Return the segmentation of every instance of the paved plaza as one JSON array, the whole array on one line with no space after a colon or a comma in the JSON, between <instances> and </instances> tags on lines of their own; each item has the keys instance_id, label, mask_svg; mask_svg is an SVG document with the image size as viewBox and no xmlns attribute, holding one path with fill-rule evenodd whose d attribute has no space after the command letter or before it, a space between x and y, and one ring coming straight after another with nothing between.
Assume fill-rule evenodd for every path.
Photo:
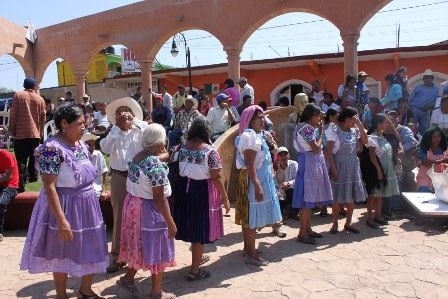
<instances>
[{"instance_id":1,"label":"paved plaza","mask_svg":"<svg viewBox=\"0 0 448 299\"><path fill-rule=\"evenodd\" d=\"M271 262L269 266L262 268L245 265L241 256L242 238L239 226L233 224L234 209L231 218L224 218L226 236L214 244L205 248L212 260L205 266L212 272L212 277L203 281L187 282L186 277L190 260L189 244L176 241L177 267L171 269L165 274L164 289L182 298L361 298L448 298L448 237L445 226L428 222L418 223L410 217L392 222L383 229L375 230L365 227L365 207L361 206L355 212L354 218L355 226L361 230L361 234L357 235L340 232L336 235L329 234L331 216L324 218L314 215L313 220L316 231L325 233L317 246L307 245L296 242L298 230L298 221L288 220L286 228L287 238L280 239L273 235L267 227L259 233L257 242L265 258ZM6 232L6 238L0 245L0 278L0 298L53 298L54 294L51 274L32 275L19 270L19 262L26 235L25 231ZM124 271L112 275L104 274L96 276L94 290L108 298L143 298L149 294L150 282L147 271L137 273L137 286L140 292L140 297L131 295L116 286L115 282ZM70 278L68 284L70 297L75 297L80 280ZM342 218L339 223L339 228L344 227Z\"/></svg>"}]
</instances>

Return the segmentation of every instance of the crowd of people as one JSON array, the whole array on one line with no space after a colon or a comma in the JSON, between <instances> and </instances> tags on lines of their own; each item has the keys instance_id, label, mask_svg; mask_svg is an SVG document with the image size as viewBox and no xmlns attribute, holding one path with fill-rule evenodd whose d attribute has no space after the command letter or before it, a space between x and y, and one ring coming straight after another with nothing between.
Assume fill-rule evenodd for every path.
<instances>
[{"instance_id":1,"label":"crowd of people","mask_svg":"<svg viewBox=\"0 0 448 299\"><path fill-rule=\"evenodd\" d=\"M211 259L204 252L204 246L224 237L223 214L230 211L229 199L223 182L221 157L212 143L233 125L238 124L239 134L235 141L237 180L235 204L235 223L242 227L243 250L242 254L245 264L261 267L269 264L256 247L256 232L270 226L279 238L285 237L283 219L296 218L300 223L297 241L306 244L315 244L323 235L312 228L312 213L319 210L322 217L328 215L327 206L332 208L331 234L339 234L339 214L345 214L344 232L358 234L363 230L351 220L356 203L367 202L367 228L378 229L403 211L399 195L401 191L434 192L428 170L443 171L448 160L445 118L448 114L448 85L444 87L439 103L439 88L433 84L434 75L430 70L424 71L423 83L410 92L406 85L406 68L402 67L393 75L386 76L389 86L384 99L370 97L365 81L368 73L360 72L357 77L347 75L346 82L339 87L337 97L320 88L320 82L316 80L309 91L297 94L294 98L279 98L279 106L295 105L295 111L287 119L294 126L293 147L279 146L264 107L254 104L254 90L243 77L237 80L241 90L236 89L233 79L226 80L223 89L212 101L202 88L196 95L188 94L182 84L172 97L164 85L161 94L153 93L155 105L151 114L144 112L141 89L132 97L92 106L87 96L77 103L68 93L53 111L36 92L34 78L25 78L24 91L16 93L11 110L10 131L16 139L14 148L17 161L5 150L0 150L0 234L7 204L24 185L40 176L43 185L33 211L20 267L32 273L52 272L58 298L66 298L67 275L82 277L78 298L101 298L91 289L94 273L116 272L127 265L127 271L116 283L133 294L137 292L134 279L138 270L148 270L152 276L150 298L175 298L161 289L165 269L177 265L174 239L191 243L191 266L186 279L190 281L204 280L213 274L202 266ZM108 172L110 176L110 192L114 219L111 253L107 252L106 231L98 199L107 184ZM41 143L45 122L54 121L57 133ZM297 162L289 158L293 150L297 155ZM106 165L104 155L109 155L110 165ZM418 170L415 186L414 168Z\"/></svg>"}]
</instances>

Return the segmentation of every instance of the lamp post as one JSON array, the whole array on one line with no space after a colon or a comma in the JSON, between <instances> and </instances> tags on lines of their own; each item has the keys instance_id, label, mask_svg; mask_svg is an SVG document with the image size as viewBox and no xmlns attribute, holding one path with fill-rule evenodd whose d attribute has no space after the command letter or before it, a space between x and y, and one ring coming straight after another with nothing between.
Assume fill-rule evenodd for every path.
<instances>
[{"instance_id":1,"label":"lamp post","mask_svg":"<svg viewBox=\"0 0 448 299\"><path fill-rule=\"evenodd\" d=\"M183 40L186 53L186 61L188 73L189 81L189 92L191 95L193 91L192 86L191 64L190 54L190 50L188 46L187 47L187 42L184 34L182 33L178 33L173 36L172 46L171 51L172 56L175 57L178 55L179 52L175 39L178 34L182 39Z\"/></svg>"}]
</instances>

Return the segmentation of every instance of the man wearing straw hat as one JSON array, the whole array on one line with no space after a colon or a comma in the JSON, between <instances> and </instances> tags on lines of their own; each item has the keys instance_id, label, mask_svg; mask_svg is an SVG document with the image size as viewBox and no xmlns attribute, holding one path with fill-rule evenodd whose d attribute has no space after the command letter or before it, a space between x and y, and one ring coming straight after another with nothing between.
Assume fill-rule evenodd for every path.
<instances>
[{"instance_id":1,"label":"man wearing straw hat","mask_svg":"<svg viewBox=\"0 0 448 299\"><path fill-rule=\"evenodd\" d=\"M168 149L174 146L178 143L177 140L182 137L186 138L186 135L191 124L195 118L202 114L197 110L198 105L198 101L192 95L188 95L184 100L184 109L179 112L176 116L173 130L169 132L168 137Z\"/></svg>"},{"instance_id":2,"label":"man wearing straw hat","mask_svg":"<svg viewBox=\"0 0 448 299\"><path fill-rule=\"evenodd\" d=\"M117 271L125 265L117 262L120 248L121 217L126 190L126 184L128 169L127 161L131 161L135 155L142 150L140 140L143 129L147 127L147 123L142 121L143 117L143 113L141 108L137 101L129 97L125 97L114 101L106 107L107 118L113 125L108 135L100 141L100 145L103 152L110 155L110 164L112 175L110 184L111 186L111 201L114 219L111 254L112 260L106 271L110 273Z\"/></svg>"}]
</instances>

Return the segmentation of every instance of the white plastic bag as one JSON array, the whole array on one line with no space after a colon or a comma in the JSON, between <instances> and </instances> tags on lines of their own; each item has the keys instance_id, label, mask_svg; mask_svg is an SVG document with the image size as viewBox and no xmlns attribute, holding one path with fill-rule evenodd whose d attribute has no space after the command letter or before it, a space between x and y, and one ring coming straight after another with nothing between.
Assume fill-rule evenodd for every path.
<instances>
[{"instance_id":1,"label":"white plastic bag","mask_svg":"<svg viewBox=\"0 0 448 299\"><path fill-rule=\"evenodd\" d=\"M444 202L448 203L448 168L445 169L442 173L436 172L434 171L434 167L432 167L428 172L429 177L431 178L435 193L436 198L443 201Z\"/></svg>"}]
</instances>

